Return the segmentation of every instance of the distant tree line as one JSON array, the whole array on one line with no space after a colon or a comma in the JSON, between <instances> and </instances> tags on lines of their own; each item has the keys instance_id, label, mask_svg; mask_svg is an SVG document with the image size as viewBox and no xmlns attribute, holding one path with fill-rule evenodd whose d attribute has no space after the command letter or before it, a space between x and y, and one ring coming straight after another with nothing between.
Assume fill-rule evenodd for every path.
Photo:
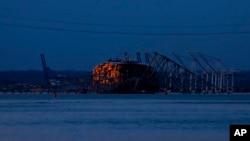
<instances>
[{"instance_id":1,"label":"distant tree line","mask_svg":"<svg viewBox=\"0 0 250 141\"><path fill-rule=\"evenodd\" d=\"M25 71L0 71L0 83L3 84L3 83L6 84L25 83L42 83L46 81L44 75L43 71L33 70L29 70ZM79 71L69 70L66 70L62 71L55 71L51 72L50 77L50 79L52 79L58 76L68 77L73 78L82 78L88 76L89 76L93 73L90 71Z\"/></svg>"}]
</instances>

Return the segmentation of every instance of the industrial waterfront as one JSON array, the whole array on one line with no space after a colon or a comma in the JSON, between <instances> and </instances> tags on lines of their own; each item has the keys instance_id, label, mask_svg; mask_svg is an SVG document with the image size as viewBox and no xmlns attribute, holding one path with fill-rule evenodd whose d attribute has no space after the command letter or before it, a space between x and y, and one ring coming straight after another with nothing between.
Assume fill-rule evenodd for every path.
<instances>
[{"instance_id":1,"label":"industrial waterfront","mask_svg":"<svg viewBox=\"0 0 250 141\"><path fill-rule=\"evenodd\" d=\"M11 78L6 77L5 80L0 83L0 93L13 93L17 92L26 93L69 93L88 94L92 93L105 94L109 93L124 94L142 94L146 93L150 94L159 93L207 93L224 93L247 92L247 83L238 81L245 75L240 70L224 68L220 59L203 54L199 52L191 53L193 52L188 52L189 60L176 53L172 53L175 59L170 59L172 58L156 52L149 53L145 52L142 58L141 53L136 52L136 58L126 52L124 58L109 59L97 65L93 68L92 72L84 74L80 76L70 76L59 74L48 66L44 54L40 54L44 80L36 83L21 83L17 82L13 83L9 83Z\"/></svg>"},{"instance_id":2,"label":"industrial waterfront","mask_svg":"<svg viewBox=\"0 0 250 141\"><path fill-rule=\"evenodd\" d=\"M195 69L189 68L180 57L174 54L179 62L175 61L164 55L155 52L153 53L145 53L145 62L143 62L140 54L136 52L136 59L132 59L126 52L124 59L109 59L95 66L91 72L73 72L81 75L72 75L73 71L62 73L49 68L46 63L44 53L41 56L43 71L34 71L26 72L25 78L34 78L28 81L33 83L15 83L8 80L0 84L0 119L1 123L0 140L21 141L29 141L36 140L41 141L46 140L50 141L54 140L97 141L115 141L119 140L124 141L149 141L153 140L162 141L182 141L186 140L201 141L216 141L229 140L229 126L232 124L250 124L250 95L246 88L249 88L247 81L241 81L242 72L238 70L229 70L218 68L207 57L207 63L204 55L197 53L189 53L196 65ZM15 72L6 72L4 76L11 79Z\"/></svg>"},{"instance_id":3,"label":"industrial waterfront","mask_svg":"<svg viewBox=\"0 0 250 141\"><path fill-rule=\"evenodd\" d=\"M192 59L193 68L188 66L176 53L172 54L177 58L175 60L157 52L149 53L145 52L144 63L140 53L136 53L135 59L125 52L124 59L109 59L96 65L91 72L78 72L70 71L66 72L55 71L48 66L45 60L45 55L41 54L42 65L43 71L34 71L26 72L26 76L21 77L33 79L30 83L15 83L10 81L14 73L12 72L6 72L5 78L9 78L3 83L0 83L0 113L2 113L0 119L1 123L0 140L20 141L45 140L73 140L78 141L82 140L91 141L114 141L118 140L125 141L129 140L134 141L149 141L153 140L162 141L182 141L186 140L201 141L214 141L229 140L229 126L232 124L250 124L250 95L248 90L248 81L242 81L242 77L248 80L241 71L232 69L225 69L218 65L219 59L212 59L200 53L188 53ZM79 75L73 75L74 72Z\"/></svg>"}]
</instances>

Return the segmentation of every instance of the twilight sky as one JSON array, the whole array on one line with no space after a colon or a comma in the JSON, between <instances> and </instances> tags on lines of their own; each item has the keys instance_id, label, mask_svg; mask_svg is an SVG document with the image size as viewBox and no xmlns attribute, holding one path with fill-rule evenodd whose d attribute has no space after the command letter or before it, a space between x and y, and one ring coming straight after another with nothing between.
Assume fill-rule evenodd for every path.
<instances>
[{"instance_id":1,"label":"twilight sky","mask_svg":"<svg viewBox=\"0 0 250 141\"><path fill-rule=\"evenodd\" d=\"M188 56L186 51L199 51L210 56L221 58L226 67L246 70L250 70L250 1L248 0L0 0L0 70L25 70L34 69L41 70L40 53L44 53L49 67L55 70L75 69L76 70L91 70L97 64L105 61L110 58L123 57L124 52L128 52L133 59L137 51L145 52L146 51L151 52L156 51L173 58L172 52Z\"/></svg>"}]
</instances>

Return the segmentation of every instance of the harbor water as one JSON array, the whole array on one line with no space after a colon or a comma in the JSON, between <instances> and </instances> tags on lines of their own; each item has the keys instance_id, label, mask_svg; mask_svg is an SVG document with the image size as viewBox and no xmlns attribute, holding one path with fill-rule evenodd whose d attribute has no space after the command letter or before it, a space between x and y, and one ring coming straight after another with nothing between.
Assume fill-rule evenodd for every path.
<instances>
[{"instance_id":1,"label":"harbor water","mask_svg":"<svg viewBox=\"0 0 250 141\"><path fill-rule=\"evenodd\" d=\"M80 95L72 94L58 94L56 98L51 94L0 94L0 141L52 141L56 140L65 141L150 141L186 141L190 140L195 141L229 141L229 124L250 124L250 94L173 94L165 95L159 94L151 95L131 94L127 95L109 94L84 94Z\"/></svg>"}]
</instances>

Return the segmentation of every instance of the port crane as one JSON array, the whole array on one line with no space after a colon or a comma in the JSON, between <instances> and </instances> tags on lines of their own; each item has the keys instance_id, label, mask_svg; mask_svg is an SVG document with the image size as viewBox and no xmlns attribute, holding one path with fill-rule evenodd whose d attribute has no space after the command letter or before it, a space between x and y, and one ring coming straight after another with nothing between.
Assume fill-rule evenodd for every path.
<instances>
[{"instance_id":1,"label":"port crane","mask_svg":"<svg viewBox=\"0 0 250 141\"><path fill-rule=\"evenodd\" d=\"M44 54L40 54L42 65L44 75L46 83L46 86L45 86L48 90L48 92L52 91L53 92L68 92L83 93L87 93L88 90L91 82L90 83L91 77L89 76L82 78L75 77L77 78L69 77L65 76L67 75L53 75L56 73L54 72L52 76L51 72L52 72L50 68L47 66Z\"/></svg>"},{"instance_id":2,"label":"port crane","mask_svg":"<svg viewBox=\"0 0 250 141\"><path fill-rule=\"evenodd\" d=\"M199 56L206 64L210 69L209 73L208 71L207 73L207 81L210 81L211 85L210 91L211 90L212 92L216 92L218 88L217 85L217 76L219 75L219 71L216 70L205 56L206 55L199 53L201 52L196 51L198 52L196 52ZM210 75L210 80L208 80L209 78L208 78L209 76ZM205 90L208 91L208 88Z\"/></svg>"},{"instance_id":3,"label":"port crane","mask_svg":"<svg viewBox=\"0 0 250 141\"><path fill-rule=\"evenodd\" d=\"M214 87L212 89L213 92L233 92L234 82L234 71L232 70L221 70L221 61L220 59L208 56L199 52L196 53L204 60L204 61L209 67L211 70L211 83L212 83ZM218 69L217 69L213 67L215 66L210 63L214 61L216 61L217 64L219 64Z\"/></svg>"},{"instance_id":4,"label":"port crane","mask_svg":"<svg viewBox=\"0 0 250 141\"><path fill-rule=\"evenodd\" d=\"M198 76L196 72L196 68L195 70L190 70L184 62L180 57L180 55L178 55L174 52L172 52L172 54L180 63L180 64L191 72L193 73L190 73L189 84L189 91L192 92L196 92L196 93L201 91L199 88L201 87L197 87L198 83L197 80L198 82ZM193 60L189 58L188 58L189 60ZM184 57L186 58L188 57Z\"/></svg>"},{"instance_id":5,"label":"port crane","mask_svg":"<svg viewBox=\"0 0 250 141\"><path fill-rule=\"evenodd\" d=\"M49 76L49 72L50 68L49 67L48 68L46 64L45 55L44 54L40 54L42 65L44 76L46 81L48 81L50 79Z\"/></svg>"}]
</instances>

